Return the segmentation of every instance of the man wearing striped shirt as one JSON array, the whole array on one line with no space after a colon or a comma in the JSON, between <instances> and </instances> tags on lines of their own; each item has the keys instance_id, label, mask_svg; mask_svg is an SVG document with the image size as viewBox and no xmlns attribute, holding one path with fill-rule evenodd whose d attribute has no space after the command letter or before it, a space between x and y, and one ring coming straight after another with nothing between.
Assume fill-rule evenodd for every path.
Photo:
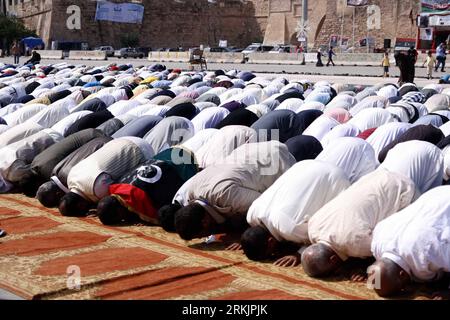
<instances>
[{"instance_id":1,"label":"man wearing striped shirt","mask_svg":"<svg viewBox=\"0 0 450 320\"><path fill-rule=\"evenodd\" d=\"M133 137L122 137L124 138L115 139L108 143L103 147L73 167L69 173L67 180L68 189L71 190L61 200L59 207L61 214L68 216L83 216L96 203L104 197L108 195L109 186L117 181L132 168L149 160L153 157L154 153L149 144L141 138Z\"/></svg>"}]
</instances>

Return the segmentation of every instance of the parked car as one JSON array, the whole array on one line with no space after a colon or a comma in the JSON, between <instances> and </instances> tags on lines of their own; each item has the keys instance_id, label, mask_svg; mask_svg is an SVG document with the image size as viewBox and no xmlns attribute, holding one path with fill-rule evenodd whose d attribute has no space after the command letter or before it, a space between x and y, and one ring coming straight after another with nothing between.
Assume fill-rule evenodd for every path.
<instances>
[{"instance_id":1,"label":"parked car","mask_svg":"<svg viewBox=\"0 0 450 320\"><path fill-rule=\"evenodd\" d=\"M145 54L141 51L140 51L135 48L123 48L115 52L115 56L119 58L125 58L123 59L130 58L144 58Z\"/></svg>"},{"instance_id":2,"label":"parked car","mask_svg":"<svg viewBox=\"0 0 450 320\"><path fill-rule=\"evenodd\" d=\"M227 52L231 52L231 49L226 47L212 47L208 48L205 48L205 51L210 52L216 52L220 53Z\"/></svg>"},{"instance_id":3,"label":"parked car","mask_svg":"<svg viewBox=\"0 0 450 320\"><path fill-rule=\"evenodd\" d=\"M111 46L101 46L96 48L95 47L95 51L106 51L107 56L110 57L114 56L114 54L115 52L113 47Z\"/></svg>"},{"instance_id":4,"label":"parked car","mask_svg":"<svg viewBox=\"0 0 450 320\"><path fill-rule=\"evenodd\" d=\"M146 56L148 56L149 52L153 51L152 50L152 48L150 47L140 47L136 48L136 49L141 52Z\"/></svg>"},{"instance_id":5,"label":"parked car","mask_svg":"<svg viewBox=\"0 0 450 320\"><path fill-rule=\"evenodd\" d=\"M248 54L256 52L270 52L273 48L273 46L270 46L264 45L260 43L253 43L250 45L242 51L242 53L247 55Z\"/></svg>"},{"instance_id":6,"label":"parked car","mask_svg":"<svg viewBox=\"0 0 450 320\"><path fill-rule=\"evenodd\" d=\"M296 47L291 45L277 45L273 47L273 49L268 53L295 53L296 49Z\"/></svg>"},{"instance_id":7,"label":"parked car","mask_svg":"<svg viewBox=\"0 0 450 320\"><path fill-rule=\"evenodd\" d=\"M230 52L241 52L245 49L244 48L230 47L229 46Z\"/></svg>"}]
</instances>

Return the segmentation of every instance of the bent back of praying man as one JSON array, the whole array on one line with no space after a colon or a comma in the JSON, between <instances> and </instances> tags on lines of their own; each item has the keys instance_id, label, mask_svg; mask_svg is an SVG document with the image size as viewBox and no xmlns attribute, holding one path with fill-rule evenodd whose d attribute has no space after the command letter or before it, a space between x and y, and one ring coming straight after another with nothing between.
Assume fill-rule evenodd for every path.
<instances>
[{"instance_id":1,"label":"bent back of praying man","mask_svg":"<svg viewBox=\"0 0 450 320\"><path fill-rule=\"evenodd\" d=\"M449 279L450 267L450 203L448 195L450 191L450 186L441 186L428 191L412 204L396 214L379 223L374 231L371 250L377 261L367 271L378 281L372 285L377 293L383 297L391 296L404 292L408 284L413 281L422 282L440 281L445 280L448 289L450 289ZM437 294L441 296L450 297L450 290Z\"/></svg>"},{"instance_id":2,"label":"bent back of praying man","mask_svg":"<svg viewBox=\"0 0 450 320\"><path fill-rule=\"evenodd\" d=\"M247 228L246 215L251 204L285 172L295 163L295 159L289 152L286 145L277 142L254 143L240 147L231 153L225 160L225 164L212 165L197 174L183 185L174 197L174 203L180 204L171 206L170 210L162 209L167 214L174 211L174 228L183 240L190 240L208 236L212 234L227 233L241 233ZM246 152L246 157L239 156L245 147L249 148ZM274 164L272 173L267 170L269 163ZM261 144L265 146L272 144L273 148L264 148ZM262 146L263 152L257 153ZM273 163L271 159L276 159L277 163ZM274 157L273 151L279 156ZM280 148L273 146L274 143Z\"/></svg>"},{"instance_id":3,"label":"bent back of praying man","mask_svg":"<svg viewBox=\"0 0 450 320\"><path fill-rule=\"evenodd\" d=\"M148 143L141 138L131 137L124 137L113 140L72 168L67 179L68 189L71 191L63 197L59 205L59 209L62 214L68 216L85 216L89 209L93 208L96 203L109 194L109 186L118 181L122 176L128 172L130 166L135 167L152 158L154 154L152 149Z\"/></svg>"}]
</instances>

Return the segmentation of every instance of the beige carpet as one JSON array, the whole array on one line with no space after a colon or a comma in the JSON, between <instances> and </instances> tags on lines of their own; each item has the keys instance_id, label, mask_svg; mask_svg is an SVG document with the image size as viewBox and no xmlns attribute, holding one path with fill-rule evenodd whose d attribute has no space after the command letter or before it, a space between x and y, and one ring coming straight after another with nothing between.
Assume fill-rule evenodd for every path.
<instances>
[{"instance_id":1,"label":"beige carpet","mask_svg":"<svg viewBox=\"0 0 450 320\"><path fill-rule=\"evenodd\" d=\"M349 270L342 273L340 277L324 280L311 279L303 273L301 267L289 268L278 268L269 263L250 262L242 253L224 251L224 245L220 243L206 245L199 241L185 242L176 235L167 233L158 227L142 226L132 226L111 228L102 226L96 217L80 218L61 217L57 211L44 208L35 200L18 195L1 195L0 200L0 228L7 231L8 235L0 240L0 287L27 299L253 299L377 299L376 295L363 284L352 283L348 279ZM425 299L432 292L431 288L413 287L407 298Z\"/></svg>"}]
</instances>

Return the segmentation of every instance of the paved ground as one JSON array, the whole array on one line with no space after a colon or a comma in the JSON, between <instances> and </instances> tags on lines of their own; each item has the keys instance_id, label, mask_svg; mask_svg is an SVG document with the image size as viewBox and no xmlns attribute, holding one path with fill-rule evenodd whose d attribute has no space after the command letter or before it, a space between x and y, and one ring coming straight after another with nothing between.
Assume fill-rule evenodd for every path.
<instances>
[{"instance_id":1,"label":"paved ground","mask_svg":"<svg viewBox=\"0 0 450 320\"><path fill-rule=\"evenodd\" d=\"M213 70L222 69L226 70L235 69L255 72L261 74L283 74L290 79L297 79L306 78L313 81L326 79L333 82L370 85L382 82L397 82L399 74L398 68L391 66L391 74L392 78L384 79L380 76L382 72L382 67L345 66L327 67L316 67L315 64L308 64L304 66L298 65L280 65L258 64L208 64L209 70ZM111 58L107 61L94 61L64 60L64 61L75 64L81 64L98 66L110 63L131 63L135 66L152 64L155 62L150 62L144 59L123 59ZM425 68L418 67L416 70L417 77L416 81L417 85L422 86L431 82L437 82L442 74L441 72L436 72L434 81L425 79L426 73ZM188 63L163 63L169 68L173 68L188 69ZM0 62L5 62L12 63L12 58L0 58ZM47 60L43 59L43 63L56 63L63 60ZM25 58L22 58L21 62L25 62Z\"/></svg>"}]
</instances>

